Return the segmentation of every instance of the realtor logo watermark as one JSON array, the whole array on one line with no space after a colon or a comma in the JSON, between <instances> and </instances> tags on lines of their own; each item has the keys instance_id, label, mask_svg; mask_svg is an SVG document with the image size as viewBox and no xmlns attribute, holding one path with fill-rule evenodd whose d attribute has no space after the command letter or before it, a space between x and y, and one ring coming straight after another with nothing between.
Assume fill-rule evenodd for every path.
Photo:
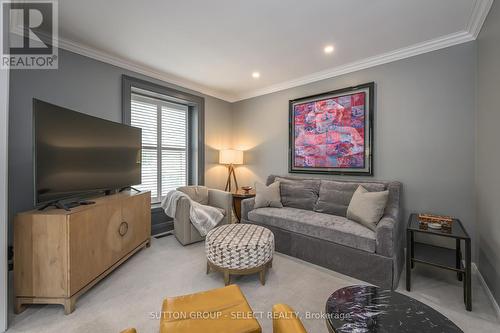
<instances>
[{"instance_id":1,"label":"realtor logo watermark","mask_svg":"<svg viewBox=\"0 0 500 333\"><path fill-rule=\"evenodd\" d=\"M2 22L1 26L2 32L2 51L0 68L5 69L54 69L58 68L58 20L57 1L53 0L45 0L19 1L14 0L10 1L2 1L1 12Z\"/></svg>"}]
</instances>

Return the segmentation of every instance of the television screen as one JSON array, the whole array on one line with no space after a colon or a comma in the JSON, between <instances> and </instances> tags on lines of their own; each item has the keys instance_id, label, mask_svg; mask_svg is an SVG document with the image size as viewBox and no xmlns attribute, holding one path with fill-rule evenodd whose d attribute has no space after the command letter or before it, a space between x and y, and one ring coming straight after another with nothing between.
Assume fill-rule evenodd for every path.
<instances>
[{"instance_id":1,"label":"television screen","mask_svg":"<svg viewBox=\"0 0 500 333\"><path fill-rule=\"evenodd\" d=\"M40 204L77 196L93 192L120 189L141 183L141 129L87 115L34 99L33 106L34 117L35 179L35 204Z\"/></svg>"}]
</instances>

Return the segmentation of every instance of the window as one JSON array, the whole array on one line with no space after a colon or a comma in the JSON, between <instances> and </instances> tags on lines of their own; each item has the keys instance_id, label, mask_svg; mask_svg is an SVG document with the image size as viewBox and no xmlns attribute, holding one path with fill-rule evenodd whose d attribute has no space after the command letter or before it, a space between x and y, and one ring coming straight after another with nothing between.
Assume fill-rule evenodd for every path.
<instances>
[{"instance_id":1,"label":"window","mask_svg":"<svg viewBox=\"0 0 500 333\"><path fill-rule=\"evenodd\" d=\"M140 190L151 191L152 202L159 202L170 191L188 184L188 105L169 102L165 99L154 98L132 92L130 108L131 112L130 121L131 126L142 128L142 184L135 186Z\"/></svg>"},{"instance_id":2,"label":"window","mask_svg":"<svg viewBox=\"0 0 500 333\"><path fill-rule=\"evenodd\" d=\"M152 203L158 203L171 190L183 185L204 185L204 156L205 152L204 135L204 98L196 95L165 86L128 76L122 75L122 122L142 129L142 183L134 186L140 190L151 191Z\"/></svg>"}]
</instances>

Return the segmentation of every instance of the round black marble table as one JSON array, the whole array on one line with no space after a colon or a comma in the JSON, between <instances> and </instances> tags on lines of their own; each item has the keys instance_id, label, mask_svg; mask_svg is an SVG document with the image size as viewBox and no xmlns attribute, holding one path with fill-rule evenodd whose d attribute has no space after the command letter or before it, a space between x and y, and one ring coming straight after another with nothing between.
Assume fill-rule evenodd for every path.
<instances>
[{"instance_id":1,"label":"round black marble table","mask_svg":"<svg viewBox=\"0 0 500 333\"><path fill-rule=\"evenodd\" d=\"M366 333L370 332L385 333L404 332L427 333L447 333L464 332L443 315L430 307L416 300L402 294L393 291L380 289L372 286L357 286L344 287L336 291L327 299L326 310L327 326L330 332L339 333Z\"/></svg>"}]
</instances>

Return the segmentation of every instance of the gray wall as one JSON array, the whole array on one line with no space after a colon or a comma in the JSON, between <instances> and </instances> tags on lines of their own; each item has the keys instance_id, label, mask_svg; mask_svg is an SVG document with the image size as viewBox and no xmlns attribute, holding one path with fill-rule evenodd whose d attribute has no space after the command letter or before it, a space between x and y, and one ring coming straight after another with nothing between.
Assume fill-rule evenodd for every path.
<instances>
[{"instance_id":1,"label":"gray wall","mask_svg":"<svg viewBox=\"0 0 500 333\"><path fill-rule=\"evenodd\" d=\"M7 205L7 193L8 147L8 112L9 90L9 71L4 69L0 69L0 332L6 331L7 327L8 288L7 287L8 283L7 245L8 226Z\"/></svg>"},{"instance_id":2,"label":"gray wall","mask_svg":"<svg viewBox=\"0 0 500 333\"><path fill-rule=\"evenodd\" d=\"M219 150L231 148L232 140L232 104L215 98L206 98L205 103L205 108L211 112L206 113L205 122L206 131L205 136L205 183L210 187L224 189L225 184L227 177L227 170L225 166L219 164Z\"/></svg>"},{"instance_id":3,"label":"gray wall","mask_svg":"<svg viewBox=\"0 0 500 333\"><path fill-rule=\"evenodd\" d=\"M239 102L234 105L233 126L233 143L236 148L248 149L246 166L237 169L241 185L252 184L256 180L263 181L270 173L287 174L288 166L288 100L372 81L376 81L376 95L374 163L374 179L397 180L404 184L404 201L407 214L411 212L428 212L453 215L461 219L475 242L474 171L474 131L476 47L473 42L461 45L306 85Z\"/></svg>"},{"instance_id":4,"label":"gray wall","mask_svg":"<svg viewBox=\"0 0 500 333\"><path fill-rule=\"evenodd\" d=\"M498 100L500 95L500 4L497 0L494 4L478 39L478 93L477 97L478 105L477 110L476 173L477 217L479 244L479 256L478 267L498 303L500 303L500 175L499 167L500 163L500 132L498 127L500 123L500 105Z\"/></svg>"},{"instance_id":5,"label":"gray wall","mask_svg":"<svg viewBox=\"0 0 500 333\"><path fill-rule=\"evenodd\" d=\"M36 98L85 113L117 122L121 122L121 78L122 74L140 78L188 92L201 95L193 91L163 82L114 66L63 50L59 51L59 70L12 70L10 79L9 160L9 214L11 222L15 212L27 210L33 208L32 133L32 98ZM206 167L211 170L210 174L206 175L205 182L208 186L220 188L223 184L219 179L224 177L225 170L212 167L218 162L212 149L230 144L231 128L231 104L209 96L205 96L205 113Z\"/></svg>"}]
</instances>

